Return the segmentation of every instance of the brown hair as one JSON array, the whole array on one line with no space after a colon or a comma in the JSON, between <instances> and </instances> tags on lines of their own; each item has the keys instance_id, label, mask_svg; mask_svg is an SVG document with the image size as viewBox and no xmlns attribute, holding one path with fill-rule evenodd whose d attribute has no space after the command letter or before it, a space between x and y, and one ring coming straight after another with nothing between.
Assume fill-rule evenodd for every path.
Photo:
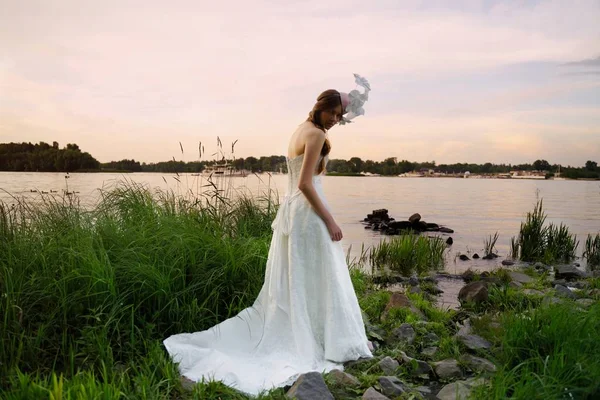
<instances>
[{"instance_id":1,"label":"brown hair","mask_svg":"<svg viewBox=\"0 0 600 400\"><path fill-rule=\"evenodd\" d=\"M335 109L337 106L342 104L340 93L336 90L330 89L323 92L319 95L315 104L309 114L307 120L313 123L318 128L324 131L326 129L321 125L320 116L323 111L327 111ZM331 145L328 139L326 138L321 151L321 156L323 157L320 162L317 170L320 175L325 169L325 158L329 153L331 149Z\"/></svg>"}]
</instances>

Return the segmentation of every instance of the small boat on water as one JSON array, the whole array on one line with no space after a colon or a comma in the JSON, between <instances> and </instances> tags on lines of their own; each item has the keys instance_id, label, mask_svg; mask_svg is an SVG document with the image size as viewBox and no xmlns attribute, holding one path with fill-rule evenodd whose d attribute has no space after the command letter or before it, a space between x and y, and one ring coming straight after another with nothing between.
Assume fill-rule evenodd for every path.
<instances>
[{"instance_id":1,"label":"small boat on water","mask_svg":"<svg viewBox=\"0 0 600 400\"><path fill-rule=\"evenodd\" d=\"M202 172L203 177L204 176L232 177L245 177L250 173L245 169L239 170L234 167L230 163L226 162L227 161L210 166L207 166Z\"/></svg>"}]
</instances>

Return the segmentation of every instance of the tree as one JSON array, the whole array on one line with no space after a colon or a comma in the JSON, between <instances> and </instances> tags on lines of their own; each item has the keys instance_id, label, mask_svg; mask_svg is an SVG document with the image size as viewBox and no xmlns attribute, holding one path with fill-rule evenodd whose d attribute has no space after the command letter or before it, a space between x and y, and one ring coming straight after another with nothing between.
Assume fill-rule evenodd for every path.
<instances>
[{"instance_id":1,"label":"tree","mask_svg":"<svg viewBox=\"0 0 600 400\"><path fill-rule=\"evenodd\" d=\"M589 160L588 160L585 165L586 170L591 171L596 171L597 169L597 162L596 162Z\"/></svg>"},{"instance_id":2,"label":"tree","mask_svg":"<svg viewBox=\"0 0 600 400\"><path fill-rule=\"evenodd\" d=\"M546 171L550 170L551 166L548 161L544 160L536 160L533 164L534 169L540 171Z\"/></svg>"}]
</instances>

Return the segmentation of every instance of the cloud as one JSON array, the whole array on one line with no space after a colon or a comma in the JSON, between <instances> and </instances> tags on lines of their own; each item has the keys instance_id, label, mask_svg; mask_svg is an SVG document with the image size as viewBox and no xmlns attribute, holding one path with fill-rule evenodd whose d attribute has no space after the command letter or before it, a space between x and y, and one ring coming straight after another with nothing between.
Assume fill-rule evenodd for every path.
<instances>
[{"instance_id":1,"label":"cloud","mask_svg":"<svg viewBox=\"0 0 600 400\"><path fill-rule=\"evenodd\" d=\"M596 67L600 68L600 55L596 58L580 60L581 61L568 62L561 65L565 66L588 67Z\"/></svg>"}]
</instances>

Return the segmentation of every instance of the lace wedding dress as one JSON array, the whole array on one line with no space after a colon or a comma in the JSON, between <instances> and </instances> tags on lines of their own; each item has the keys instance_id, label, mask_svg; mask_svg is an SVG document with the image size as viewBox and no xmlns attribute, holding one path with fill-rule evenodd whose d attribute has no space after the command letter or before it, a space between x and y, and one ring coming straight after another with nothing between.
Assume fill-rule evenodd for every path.
<instances>
[{"instance_id":1,"label":"lace wedding dress","mask_svg":"<svg viewBox=\"0 0 600 400\"><path fill-rule=\"evenodd\" d=\"M281 204L273 225L273 235L266 265L265 282L253 306L242 311L237 315L203 332L176 334L164 340L164 345L184 376L194 381L217 380L248 394L255 395L273 388L292 384L299 375L311 371L325 372L335 368L342 369L342 362L372 356L368 347L361 313L351 281L341 243L332 241L325 224L297 187L303 159L301 155L292 159L287 158L288 168L288 192ZM314 175L313 184L322 201L328 207L323 191L321 175Z\"/></svg>"}]
</instances>

